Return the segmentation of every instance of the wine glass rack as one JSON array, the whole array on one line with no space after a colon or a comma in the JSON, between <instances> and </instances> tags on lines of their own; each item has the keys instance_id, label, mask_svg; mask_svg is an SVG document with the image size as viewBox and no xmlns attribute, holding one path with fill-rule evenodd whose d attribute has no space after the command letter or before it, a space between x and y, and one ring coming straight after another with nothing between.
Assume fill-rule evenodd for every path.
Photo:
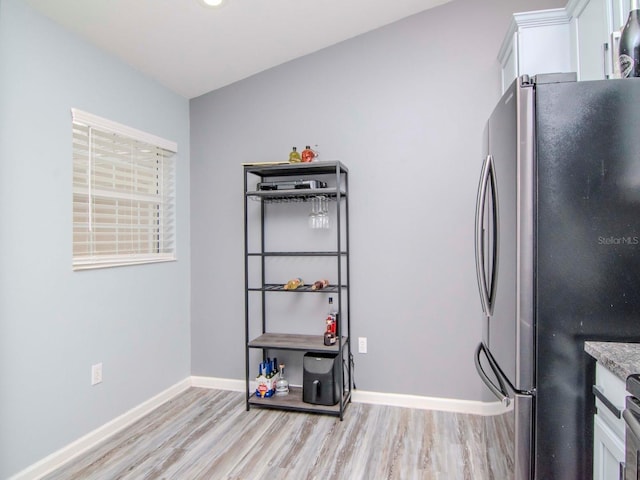
<instances>
[{"instance_id":1,"label":"wine glass rack","mask_svg":"<svg viewBox=\"0 0 640 480\"><path fill-rule=\"evenodd\" d=\"M328 189L287 190L267 191L253 191L248 193L250 199L254 201L269 203L291 203L308 202L315 198L326 198L331 201L336 201L346 193L344 192L339 193L334 189Z\"/></svg>"}]
</instances>

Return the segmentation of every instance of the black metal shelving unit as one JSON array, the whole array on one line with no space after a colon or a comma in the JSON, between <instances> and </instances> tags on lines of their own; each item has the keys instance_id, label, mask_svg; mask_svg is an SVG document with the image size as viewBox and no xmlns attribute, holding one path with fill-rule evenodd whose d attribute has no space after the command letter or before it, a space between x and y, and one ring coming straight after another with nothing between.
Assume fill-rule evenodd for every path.
<instances>
[{"instance_id":1,"label":"black metal shelving unit","mask_svg":"<svg viewBox=\"0 0 640 480\"><path fill-rule=\"evenodd\" d=\"M261 164L244 164L245 327L246 395L246 408L257 407L320 413L338 416L342 420L353 389L352 355L350 334L349 247L348 168L340 162L313 162L309 163L265 165ZM269 350L282 350L312 352L336 353L343 366L337 383L342 389L339 402L332 406L318 405L302 402L302 388L292 386L288 395L280 397L259 398L251 389L250 353L251 349L260 349L265 359ZM335 249L311 251L265 251L265 223L268 219L270 209L279 207L278 203L297 202L308 202L319 196L330 198L336 204L332 219L335 223ZM324 346L323 335L310 335L269 331L269 313L266 309L266 297L273 294L302 295L311 295L331 293L337 297L338 320L337 327L338 340L334 346ZM282 279L282 283L266 283L266 259L270 257L327 257L335 259L335 282L320 290L313 290L309 284L293 290L285 290L284 285L287 279ZM282 190L258 190L255 185L266 180L317 179L319 176L327 182L326 188ZM252 200L260 202L260 215L259 225L250 224L248 212L249 204ZM255 286L250 279L250 261L252 257L257 258L261 270L259 283ZM250 295L260 295L261 315L250 312ZM261 322L261 334L251 338L251 326L257 321ZM259 248L250 249L250 235L259 235Z\"/></svg>"}]
</instances>

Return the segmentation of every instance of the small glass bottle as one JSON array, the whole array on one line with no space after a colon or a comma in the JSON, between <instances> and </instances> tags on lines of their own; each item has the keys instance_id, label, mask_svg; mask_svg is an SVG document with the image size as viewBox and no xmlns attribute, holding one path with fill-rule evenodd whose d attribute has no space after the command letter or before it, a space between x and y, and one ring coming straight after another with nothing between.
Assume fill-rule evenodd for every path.
<instances>
[{"instance_id":1,"label":"small glass bottle","mask_svg":"<svg viewBox=\"0 0 640 480\"><path fill-rule=\"evenodd\" d=\"M297 152L297 147L294 146L289 156L289 162L292 163L300 163L301 161L301 157L299 152Z\"/></svg>"},{"instance_id":2,"label":"small glass bottle","mask_svg":"<svg viewBox=\"0 0 640 480\"><path fill-rule=\"evenodd\" d=\"M275 391L275 395L285 395L289 393L289 383L286 379L284 375L284 364L279 364L279 371L278 378L276 382Z\"/></svg>"},{"instance_id":3,"label":"small glass bottle","mask_svg":"<svg viewBox=\"0 0 640 480\"><path fill-rule=\"evenodd\" d=\"M328 314L337 319L338 312L338 308L337 307L334 303L333 301L333 297L329 297L328 300L329 306L328 310Z\"/></svg>"},{"instance_id":4,"label":"small glass bottle","mask_svg":"<svg viewBox=\"0 0 640 480\"><path fill-rule=\"evenodd\" d=\"M300 278L298 277L296 278L288 281L284 286L284 290L294 290L298 288L299 287L304 286L304 281Z\"/></svg>"},{"instance_id":5,"label":"small glass bottle","mask_svg":"<svg viewBox=\"0 0 640 480\"><path fill-rule=\"evenodd\" d=\"M304 163L312 162L314 159L316 155L309 145L307 145L301 154L301 161Z\"/></svg>"},{"instance_id":6,"label":"small glass bottle","mask_svg":"<svg viewBox=\"0 0 640 480\"><path fill-rule=\"evenodd\" d=\"M325 279L321 280L315 281L311 288L313 290L319 290L324 288L328 286L329 285L329 281Z\"/></svg>"}]
</instances>

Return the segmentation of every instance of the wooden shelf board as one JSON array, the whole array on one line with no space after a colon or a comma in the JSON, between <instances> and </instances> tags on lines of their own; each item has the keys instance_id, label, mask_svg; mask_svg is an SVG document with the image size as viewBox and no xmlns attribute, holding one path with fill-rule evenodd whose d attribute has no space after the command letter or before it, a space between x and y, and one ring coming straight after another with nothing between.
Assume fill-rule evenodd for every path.
<instances>
[{"instance_id":1,"label":"wooden shelf board","mask_svg":"<svg viewBox=\"0 0 640 480\"><path fill-rule=\"evenodd\" d=\"M293 176L317 174L336 174L336 172L343 174L348 172L347 166L338 161L318 161L306 163L296 163L272 165L244 165L246 171L263 177L278 176Z\"/></svg>"},{"instance_id":2,"label":"wooden shelf board","mask_svg":"<svg viewBox=\"0 0 640 480\"><path fill-rule=\"evenodd\" d=\"M319 405L307 403L302 400L302 387L290 387L290 391L288 395L279 396L275 395L267 398L262 398L252 393L249 399L250 406L257 406L269 408L320 413L326 413L336 415L340 415L340 403L331 406L325 405ZM343 413L350 398L349 392L346 392L343 402Z\"/></svg>"},{"instance_id":3,"label":"wooden shelf board","mask_svg":"<svg viewBox=\"0 0 640 480\"><path fill-rule=\"evenodd\" d=\"M286 350L291 350L338 353L339 345L328 346L324 345L324 337L320 335L284 334L280 333L265 333L250 341L248 345L249 348L264 348ZM347 337L343 336L342 341L343 347L347 342Z\"/></svg>"}]
</instances>

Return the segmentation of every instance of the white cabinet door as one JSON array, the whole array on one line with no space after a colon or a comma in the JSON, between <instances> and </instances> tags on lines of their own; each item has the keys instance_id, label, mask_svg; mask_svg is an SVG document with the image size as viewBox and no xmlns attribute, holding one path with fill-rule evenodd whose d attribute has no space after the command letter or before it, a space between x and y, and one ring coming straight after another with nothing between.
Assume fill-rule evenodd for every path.
<instances>
[{"instance_id":1,"label":"white cabinet door","mask_svg":"<svg viewBox=\"0 0 640 480\"><path fill-rule=\"evenodd\" d=\"M526 74L532 76L536 74L566 72L571 71L570 26L570 19L565 9L551 9L546 10L514 14L508 31L503 41L498 57L502 67L502 91L504 92L516 77Z\"/></svg>"},{"instance_id":2,"label":"white cabinet door","mask_svg":"<svg viewBox=\"0 0 640 480\"><path fill-rule=\"evenodd\" d=\"M590 0L576 18L578 76L579 80L593 80L606 78L610 71L607 54L608 44L607 12L605 0Z\"/></svg>"},{"instance_id":3,"label":"white cabinet door","mask_svg":"<svg viewBox=\"0 0 640 480\"><path fill-rule=\"evenodd\" d=\"M621 465L624 461L625 457L624 445L625 423L621 416L627 395L625 382L597 361L594 390L596 409L597 413L594 418L593 478L599 480L620 480Z\"/></svg>"},{"instance_id":4,"label":"white cabinet door","mask_svg":"<svg viewBox=\"0 0 640 480\"><path fill-rule=\"evenodd\" d=\"M626 22L629 13L630 7L630 0L608 0L607 4L610 10L611 26L612 31L620 31Z\"/></svg>"},{"instance_id":5,"label":"white cabinet door","mask_svg":"<svg viewBox=\"0 0 640 480\"><path fill-rule=\"evenodd\" d=\"M567 14L572 17L571 24L572 64L578 75L578 80L593 80L617 77L617 35L626 21L629 10L629 0L570 0L567 6Z\"/></svg>"},{"instance_id":6,"label":"white cabinet door","mask_svg":"<svg viewBox=\"0 0 640 480\"><path fill-rule=\"evenodd\" d=\"M621 465L624 461L624 445L620 438L616 436L608 425L601 419L599 415L594 415L594 441L593 480L618 480L623 479Z\"/></svg>"}]
</instances>

